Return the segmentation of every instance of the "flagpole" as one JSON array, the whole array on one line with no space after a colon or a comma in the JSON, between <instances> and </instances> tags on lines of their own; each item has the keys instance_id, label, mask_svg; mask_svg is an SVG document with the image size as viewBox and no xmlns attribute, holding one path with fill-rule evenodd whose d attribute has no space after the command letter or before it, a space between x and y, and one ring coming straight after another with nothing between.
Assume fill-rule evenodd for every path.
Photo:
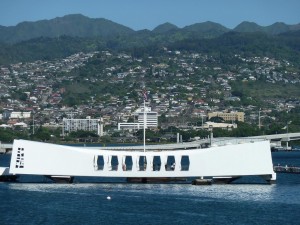
<instances>
[{"instance_id":1,"label":"flagpole","mask_svg":"<svg viewBox=\"0 0 300 225\"><path fill-rule=\"evenodd\" d=\"M145 152L146 146L146 134L145 136L146 128L145 130L146 124L146 114L145 110L146 112L145 103L145 97L144 100L144 117L143 115L144 119L143 132L144 149L144 153Z\"/></svg>"}]
</instances>

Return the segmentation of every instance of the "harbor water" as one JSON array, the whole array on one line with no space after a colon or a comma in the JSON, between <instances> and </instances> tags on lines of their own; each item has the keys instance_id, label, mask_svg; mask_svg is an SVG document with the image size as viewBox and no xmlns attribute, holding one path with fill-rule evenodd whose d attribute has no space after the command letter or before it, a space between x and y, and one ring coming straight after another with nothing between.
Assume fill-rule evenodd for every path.
<instances>
[{"instance_id":1,"label":"harbor water","mask_svg":"<svg viewBox=\"0 0 300 225\"><path fill-rule=\"evenodd\" d=\"M42 177L34 177L28 176L21 178L20 182L14 183L0 183L0 225L27 224L114 224L223 224L252 224L281 224L300 224L300 174L277 174L277 183L273 185L265 184L263 180L259 178L242 179L233 184L225 185L193 186L189 183L171 184L128 184L123 180L75 178L75 184L55 184ZM300 152L276 152L272 153L274 165L287 165L300 166ZM9 166L9 155L0 155L0 166Z\"/></svg>"}]
</instances>

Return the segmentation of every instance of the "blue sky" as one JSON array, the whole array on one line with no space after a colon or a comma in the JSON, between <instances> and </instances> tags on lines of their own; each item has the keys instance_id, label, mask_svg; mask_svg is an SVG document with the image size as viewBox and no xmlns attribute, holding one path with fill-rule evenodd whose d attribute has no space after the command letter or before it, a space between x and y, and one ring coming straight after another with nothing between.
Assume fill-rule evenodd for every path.
<instances>
[{"instance_id":1,"label":"blue sky","mask_svg":"<svg viewBox=\"0 0 300 225\"><path fill-rule=\"evenodd\" d=\"M69 14L79 13L92 18L105 18L129 27L135 30L146 29L151 30L162 23L169 22L181 27L200 22L211 21L219 23L229 28L233 28L243 21L255 22L260 25L265 26L273 24L275 22L284 22L287 24L296 24L300 23L300 0L0 0L0 25L7 26L13 26L24 21L34 21L59 17Z\"/></svg>"}]
</instances>

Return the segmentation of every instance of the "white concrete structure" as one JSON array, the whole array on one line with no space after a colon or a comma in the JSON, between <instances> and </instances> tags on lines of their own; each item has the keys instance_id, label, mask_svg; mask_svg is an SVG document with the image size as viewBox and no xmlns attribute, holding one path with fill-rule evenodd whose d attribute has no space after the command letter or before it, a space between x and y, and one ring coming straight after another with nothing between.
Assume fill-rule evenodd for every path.
<instances>
[{"instance_id":1,"label":"white concrete structure","mask_svg":"<svg viewBox=\"0 0 300 225\"><path fill-rule=\"evenodd\" d=\"M134 129L143 129L144 125L144 108L140 108L134 112L132 116L137 117L137 122L131 123L118 123L118 130L125 129L133 130ZM146 111L145 110L146 121L145 119L146 128L157 128L158 126L158 116L157 112L151 111L151 108L149 107L145 107Z\"/></svg>"},{"instance_id":2,"label":"white concrete structure","mask_svg":"<svg viewBox=\"0 0 300 225\"><path fill-rule=\"evenodd\" d=\"M69 133L73 131L83 130L86 131L96 131L99 136L103 136L103 123L102 119L92 119L89 117L85 118L87 119L71 119L63 118L63 126L62 130L63 136L67 133Z\"/></svg>"},{"instance_id":3,"label":"white concrete structure","mask_svg":"<svg viewBox=\"0 0 300 225\"><path fill-rule=\"evenodd\" d=\"M158 124L158 116L157 112L151 111L151 108L147 107L144 108L146 108L145 112L146 120L146 128L154 127L157 128ZM140 109L136 111L135 114L136 115L138 116L138 123L143 124L144 120L144 110L142 109Z\"/></svg>"},{"instance_id":4,"label":"white concrete structure","mask_svg":"<svg viewBox=\"0 0 300 225\"><path fill-rule=\"evenodd\" d=\"M137 129L135 130L143 129L143 123L118 123L118 130L126 129L127 130L133 130Z\"/></svg>"},{"instance_id":5,"label":"white concrete structure","mask_svg":"<svg viewBox=\"0 0 300 225\"><path fill-rule=\"evenodd\" d=\"M146 152L140 150L141 146L135 148L125 147L121 150L113 150L113 148L94 148L74 147L43 143L24 140L14 140L9 173L14 174L28 174L54 176L80 176L103 177L147 178L176 178L199 177L211 177L218 178L228 177L235 178L243 176L251 176L256 175L261 176L266 180L272 182L276 180L276 175L273 170L272 160L269 141L246 139L237 139L231 140L227 139L226 141L219 141L214 143L208 148L197 148L202 142L189 143L189 144L166 145L166 148L171 150L157 150L165 147L163 146L147 146Z\"/></svg>"},{"instance_id":6,"label":"white concrete structure","mask_svg":"<svg viewBox=\"0 0 300 225\"><path fill-rule=\"evenodd\" d=\"M29 126L27 124L23 122L18 122L20 123L16 123L12 126L17 127L27 128Z\"/></svg>"},{"instance_id":7,"label":"white concrete structure","mask_svg":"<svg viewBox=\"0 0 300 225\"><path fill-rule=\"evenodd\" d=\"M204 129L218 128L227 129L237 128L237 124L220 123L218 123L207 121L209 122L205 122L202 127Z\"/></svg>"},{"instance_id":8,"label":"white concrete structure","mask_svg":"<svg viewBox=\"0 0 300 225\"><path fill-rule=\"evenodd\" d=\"M31 117L31 112L11 112L10 117L8 118L13 119L27 119Z\"/></svg>"}]
</instances>

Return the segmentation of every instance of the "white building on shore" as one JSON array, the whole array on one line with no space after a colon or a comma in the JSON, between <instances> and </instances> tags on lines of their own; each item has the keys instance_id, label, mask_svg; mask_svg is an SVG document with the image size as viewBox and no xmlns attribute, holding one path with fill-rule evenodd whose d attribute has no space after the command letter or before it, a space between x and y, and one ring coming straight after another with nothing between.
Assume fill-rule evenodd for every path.
<instances>
[{"instance_id":1,"label":"white building on shore","mask_svg":"<svg viewBox=\"0 0 300 225\"><path fill-rule=\"evenodd\" d=\"M220 128L223 129L230 129L237 128L237 124L233 123L234 124L224 123L218 123L207 121L209 122L205 122L202 127L204 129Z\"/></svg>"},{"instance_id":2,"label":"white building on shore","mask_svg":"<svg viewBox=\"0 0 300 225\"><path fill-rule=\"evenodd\" d=\"M136 129L143 129L144 125L144 115L145 113L146 119L146 128L157 128L158 126L158 113L153 111L152 112L150 107L145 107L146 111L145 112L144 114L144 108L143 107L138 109L133 113L134 118L137 118L137 122L125 123L118 123L118 130L125 129L133 130Z\"/></svg>"},{"instance_id":3,"label":"white building on shore","mask_svg":"<svg viewBox=\"0 0 300 225\"><path fill-rule=\"evenodd\" d=\"M13 111L13 113L12 111L9 118L12 119L26 119L31 118L31 112L17 112Z\"/></svg>"},{"instance_id":4,"label":"white building on shore","mask_svg":"<svg viewBox=\"0 0 300 225\"><path fill-rule=\"evenodd\" d=\"M71 119L63 118L63 122L62 133L64 137L66 134L71 132L74 131L82 130L87 131L96 131L99 136L103 136L103 123L102 119L91 119L91 117L89 116L85 119Z\"/></svg>"}]
</instances>

